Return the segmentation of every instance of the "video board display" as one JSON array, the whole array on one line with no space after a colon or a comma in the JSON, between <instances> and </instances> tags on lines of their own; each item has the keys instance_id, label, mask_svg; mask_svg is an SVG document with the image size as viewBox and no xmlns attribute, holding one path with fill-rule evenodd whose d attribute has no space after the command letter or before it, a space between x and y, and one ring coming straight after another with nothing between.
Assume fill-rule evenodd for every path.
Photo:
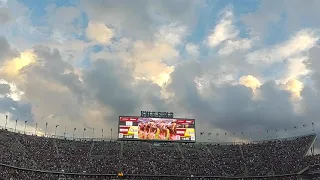
<instances>
[{"instance_id":1,"label":"video board display","mask_svg":"<svg viewBox=\"0 0 320 180\"><path fill-rule=\"evenodd\" d=\"M120 116L119 119L118 140L145 140L168 141L182 141L195 142L196 138L195 137L195 119L169 118L156 118L136 117Z\"/></svg>"}]
</instances>

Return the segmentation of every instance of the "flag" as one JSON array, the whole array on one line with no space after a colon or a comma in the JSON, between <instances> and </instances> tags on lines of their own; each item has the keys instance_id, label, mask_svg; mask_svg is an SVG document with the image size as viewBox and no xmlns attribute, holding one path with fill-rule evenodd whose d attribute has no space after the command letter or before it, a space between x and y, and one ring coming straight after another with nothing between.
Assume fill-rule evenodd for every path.
<instances>
[{"instance_id":1,"label":"flag","mask_svg":"<svg viewBox=\"0 0 320 180\"><path fill-rule=\"evenodd\" d=\"M103 128L102 131L103 133Z\"/></svg>"},{"instance_id":2,"label":"flag","mask_svg":"<svg viewBox=\"0 0 320 180\"><path fill-rule=\"evenodd\" d=\"M48 125L47 121L46 123L46 127Z\"/></svg>"},{"instance_id":3,"label":"flag","mask_svg":"<svg viewBox=\"0 0 320 180\"><path fill-rule=\"evenodd\" d=\"M224 134L227 135L227 133Z\"/></svg>"},{"instance_id":4,"label":"flag","mask_svg":"<svg viewBox=\"0 0 320 180\"><path fill-rule=\"evenodd\" d=\"M276 132L278 132L278 129L276 129Z\"/></svg>"},{"instance_id":5,"label":"flag","mask_svg":"<svg viewBox=\"0 0 320 180\"><path fill-rule=\"evenodd\" d=\"M76 129L77 128L74 128L74 132Z\"/></svg>"},{"instance_id":6,"label":"flag","mask_svg":"<svg viewBox=\"0 0 320 180\"><path fill-rule=\"evenodd\" d=\"M305 123L304 125L303 123L303 127L306 127Z\"/></svg>"},{"instance_id":7,"label":"flag","mask_svg":"<svg viewBox=\"0 0 320 180\"><path fill-rule=\"evenodd\" d=\"M24 122L27 123L27 121Z\"/></svg>"},{"instance_id":8,"label":"flag","mask_svg":"<svg viewBox=\"0 0 320 180\"><path fill-rule=\"evenodd\" d=\"M18 120L19 119L16 119L16 124Z\"/></svg>"},{"instance_id":9,"label":"flag","mask_svg":"<svg viewBox=\"0 0 320 180\"><path fill-rule=\"evenodd\" d=\"M210 133L207 134L210 135L211 135L211 131Z\"/></svg>"},{"instance_id":10,"label":"flag","mask_svg":"<svg viewBox=\"0 0 320 180\"><path fill-rule=\"evenodd\" d=\"M56 129L58 126L60 125L56 125Z\"/></svg>"},{"instance_id":11,"label":"flag","mask_svg":"<svg viewBox=\"0 0 320 180\"><path fill-rule=\"evenodd\" d=\"M241 134L244 134L242 131Z\"/></svg>"},{"instance_id":12,"label":"flag","mask_svg":"<svg viewBox=\"0 0 320 180\"><path fill-rule=\"evenodd\" d=\"M6 119L8 119L8 115L6 115Z\"/></svg>"},{"instance_id":13,"label":"flag","mask_svg":"<svg viewBox=\"0 0 320 180\"><path fill-rule=\"evenodd\" d=\"M84 128L84 131L86 131L86 128Z\"/></svg>"}]
</instances>

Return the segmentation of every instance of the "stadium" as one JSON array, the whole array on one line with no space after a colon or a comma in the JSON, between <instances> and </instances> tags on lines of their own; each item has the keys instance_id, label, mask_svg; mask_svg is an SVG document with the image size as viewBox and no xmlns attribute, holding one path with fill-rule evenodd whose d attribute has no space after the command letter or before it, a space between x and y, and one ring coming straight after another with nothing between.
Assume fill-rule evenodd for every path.
<instances>
[{"instance_id":1,"label":"stadium","mask_svg":"<svg viewBox=\"0 0 320 180\"><path fill-rule=\"evenodd\" d=\"M255 180L291 180L320 179L320 143L319 138L320 118L320 0L123 0L0 0L0 180L192 180L222 180L226 179Z\"/></svg>"},{"instance_id":2,"label":"stadium","mask_svg":"<svg viewBox=\"0 0 320 180\"><path fill-rule=\"evenodd\" d=\"M316 138L316 134L306 134L297 136L259 141L237 142L196 142L195 133L195 119L186 119L154 116L141 113L141 116L119 116L119 135L117 139L97 139L91 138L84 139L46 135L40 136L14 132L10 129L0 129L0 163L1 167L0 178L4 180L15 179L33 180L50 179L56 180L73 179L150 179L314 179L318 178L320 163L320 155L314 155L314 145ZM166 129L168 133L160 135ZM307 155L310 150L311 155Z\"/></svg>"}]
</instances>

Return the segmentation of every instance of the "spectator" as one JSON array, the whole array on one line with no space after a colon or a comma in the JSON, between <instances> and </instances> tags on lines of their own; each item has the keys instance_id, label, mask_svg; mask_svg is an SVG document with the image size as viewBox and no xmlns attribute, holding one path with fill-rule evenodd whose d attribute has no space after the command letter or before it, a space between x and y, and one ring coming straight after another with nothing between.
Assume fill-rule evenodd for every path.
<instances>
[{"instance_id":1,"label":"spectator","mask_svg":"<svg viewBox=\"0 0 320 180\"><path fill-rule=\"evenodd\" d=\"M194 176L222 176L226 177L259 176L267 176L289 174L294 174L311 164L320 164L320 156L313 157L305 156L316 135L310 135L283 140L274 140L238 145L206 144L196 143L192 144L133 142L117 142L103 141L99 142L87 141L74 141L24 135L14 133L3 130L0 130L0 169L0 177L6 179L61 179L65 178L80 179L114 179L119 171L126 175L131 175L125 179L157 179L156 176L162 176L162 179L198 179ZM287 176L283 179L297 179L299 176ZM315 165L311 166L314 172L318 171L320 168ZM74 175L67 174L72 172Z\"/></svg>"}]
</instances>

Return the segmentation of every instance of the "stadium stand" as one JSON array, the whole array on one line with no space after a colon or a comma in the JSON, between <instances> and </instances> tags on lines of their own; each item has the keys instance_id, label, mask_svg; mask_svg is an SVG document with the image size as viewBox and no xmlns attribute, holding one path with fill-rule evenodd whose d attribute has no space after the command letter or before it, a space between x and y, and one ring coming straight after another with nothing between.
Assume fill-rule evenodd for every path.
<instances>
[{"instance_id":1,"label":"stadium stand","mask_svg":"<svg viewBox=\"0 0 320 180\"><path fill-rule=\"evenodd\" d=\"M300 179L304 176L320 173L320 156L306 156L306 154L314 142L316 135L314 134L282 139L236 144L196 143L173 143L132 141L128 142L106 141L77 141L33 136L15 133L0 129L0 179L10 180L21 179L25 180L58 179L146 179L150 180L155 179L214 179L237 178L262 179Z\"/></svg>"}]
</instances>

